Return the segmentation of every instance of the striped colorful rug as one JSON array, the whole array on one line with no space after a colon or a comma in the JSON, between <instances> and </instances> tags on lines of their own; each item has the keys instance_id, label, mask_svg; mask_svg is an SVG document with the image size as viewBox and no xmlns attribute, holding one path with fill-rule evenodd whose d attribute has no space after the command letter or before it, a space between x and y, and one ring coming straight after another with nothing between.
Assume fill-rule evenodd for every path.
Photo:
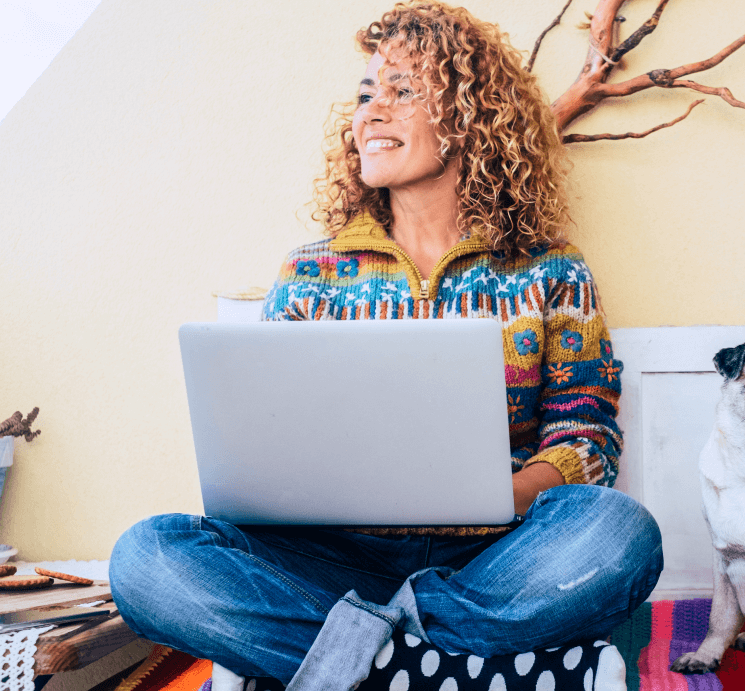
<instances>
[{"instance_id":1,"label":"striped colorful rug","mask_svg":"<svg viewBox=\"0 0 745 691\"><path fill-rule=\"evenodd\" d=\"M156 643L146 659L132 671L115 687L114 691L211 691L212 664L209 660L198 659L187 654ZM247 679L246 691L282 691L285 687L275 679Z\"/></svg>"},{"instance_id":2,"label":"striped colorful rug","mask_svg":"<svg viewBox=\"0 0 745 691\"><path fill-rule=\"evenodd\" d=\"M696 650L706 635L711 605L711 598L645 603L635 612L630 620L616 629L611 636L611 643L619 649L626 663L628 691L745 691L745 653L730 649L725 653L719 672L700 675L682 675L668 671L670 664L682 654Z\"/></svg>"},{"instance_id":3,"label":"striped colorful rug","mask_svg":"<svg viewBox=\"0 0 745 691\"><path fill-rule=\"evenodd\" d=\"M132 672L116 686L115 691L198 691L204 683L211 679L212 665L210 661L197 659L187 654L168 647L156 644L146 659Z\"/></svg>"},{"instance_id":4,"label":"striped colorful rug","mask_svg":"<svg viewBox=\"0 0 745 691\"><path fill-rule=\"evenodd\" d=\"M611 643L617 647L626 662L628 691L745 691L745 653L730 649L725 653L720 670L716 674L684 675L669 672L669 666L679 656L686 652L696 650L707 633L711 599L684 600L644 603L629 620L612 632ZM211 691L212 662L197 659L186 654L157 644L146 660L116 687L116 691ZM250 691L276 691L283 687L274 680L266 683L249 683Z\"/></svg>"}]
</instances>

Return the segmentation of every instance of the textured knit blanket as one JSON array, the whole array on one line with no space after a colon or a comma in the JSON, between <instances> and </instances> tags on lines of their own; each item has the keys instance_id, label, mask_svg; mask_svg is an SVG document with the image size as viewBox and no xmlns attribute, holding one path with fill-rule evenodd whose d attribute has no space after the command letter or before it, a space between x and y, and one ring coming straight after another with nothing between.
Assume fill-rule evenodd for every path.
<instances>
[{"instance_id":1,"label":"textured knit blanket","mask_svg":"<svg viewBox=\"0 0 745 691\"><path fill-rule=\"evenodd\" d=\"M620 651L626 663L628 691L745 691L745 653L729 649L725 654L719 672L700 675L685 675L669 672L669 666L676 658L685 653L696 650L706 635L711 604L711 599L692 599L690 600L662 601L643 604L626 623L617 628L612 634L611 641Z\"/></svg>"}]
</instances>

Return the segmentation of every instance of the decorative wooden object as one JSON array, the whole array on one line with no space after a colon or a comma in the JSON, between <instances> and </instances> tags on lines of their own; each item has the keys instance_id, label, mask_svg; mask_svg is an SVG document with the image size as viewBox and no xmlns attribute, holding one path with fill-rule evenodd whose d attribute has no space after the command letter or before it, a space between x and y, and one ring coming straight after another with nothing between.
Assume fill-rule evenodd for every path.
<instances>
[{"instance_id":1,"label":"decorative wooden object","mask_svg":"<svg viewBox=\"0 0 745 691\"><path fill-rule=\"evenodd\" d=\"M42 634L37 641L34 670L35 676L53 674L58 672L79 669L130 643L139 637L127 626L118 614L104 621L90 625L83 624L73 627L61 627ZM114 612L115 606L111 603L107 606Z\"/></svg>"},{"instance_id":2,"label":"decorative wooden object","mask_svg":"<svg viewBox=\"0 0 745 691\"><path fill-rule=\"evenodd\" d=\"M105 581L95 581L94 585L83 587L72 584L57 583L45 590L0 594L0 613L33 609L47 609L51 611L84 603L104 601L98 608L108 610L111 617L103 621L92 620L55 628L40 635L36 644L34 676L53 674L58 672L79 669L136 640L137 636L124 622L113 603L109 584Z\"/></svg>"},{"instance_id":3,"label":"decorative wooden object","mask_svg":"<svg viewBox=\"0 0 745 691\"><path fill-rule=\"evenodd\" d=\"M112 599L110 585L105 581L95 581L93 586L82 586L58 581L50 587L42 590L13 592L7 591L0 594L0 614L24 610L63 607L69 607L101 600L108 601Z\"/></svg>"},{"instance_id":4,"label":"decorative wooden object","mask_svg":"<svg viewBox=\"0 0 745 691\"><path fill-rule=\"evenodd\" d=\"M12 436L16 437L23 436L28 443L41 433L40 429L31 433L31 425L35 420L39 412L39 408L35 407L24 420L21 411L16 411L10 418L0 423L0 436Z\"/></svg>"},{"instance_id":5,"label":"decorative wooden object","mask_svg":"<svg viewBox=\"0 0 745 691\"><path fill-rule=\"evenodd\" d=\"M595 13L589 16L589 48L582 71L573 85L551 105L556 118L559 132L563 132L577 117L595 108L606 98L627 96L653 87L666 88L686 88L701 93L718 96L734 107L745 108L745 102L736 99L727 87L709 87L681 77L707 70L717 65L745 44L745 34L710 58L671 69L656 69L628 80L614 84L607 84L607 80L623 56L638 46L644 38L654 31L669 0L661 0L653 16L621 43L617 41L617 26L623 19L617 13L626 0L600 0ZM579 134L564 135L564 143L588 142L609 139L640 138L685 119L696 106L703 102L702 98L692 103L684 114L672 121L639 133L583 135ZM537 39L527 67L531 71L541 44L546 34L558 24L573 0L568 0L558 16Z\"/></svg>"}]
</instances>

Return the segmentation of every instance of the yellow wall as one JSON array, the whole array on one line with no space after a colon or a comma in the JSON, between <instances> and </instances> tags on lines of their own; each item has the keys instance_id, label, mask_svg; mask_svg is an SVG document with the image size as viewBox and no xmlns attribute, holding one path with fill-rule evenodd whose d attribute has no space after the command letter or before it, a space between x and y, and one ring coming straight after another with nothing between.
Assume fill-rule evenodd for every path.
<instances>
[{"instance_id":1,"label":"yellow wall","mask_svg":"<svg viewBox=\"0 0 745 691\"><path fill-rule=\"evenodd\" d=\"M105 0L0 126L0 293L3 303L0 331L0 419L39 405L41 436L30 444L21 441L0 507L0 540L20 547L22 559L106 559L117 536L140 517L167 511L200 512L201 506L176 334L182 321L215 319L214 290L270 284L286 251L317 236L297 220L320 164L319 145L330 102L351 97L365 65L352 43L354 32L389 8L390 1L286 0L250 3L239 0ZM687 121L644 140L572 146L574 215L578 227L574 233L598 279L611 326L743 324L745 281L743 162L745 158L745 114L711 96ZM626 62L627 75L709 57L745 30L745 2L720 0L714 13L704 0L671 2L658 29ZM694 96L679 91L647 93L602 107L572 129L584 132L642 130L681 114ZM576 77L586 51L586 34L574 28L593 1L571 8L562 26L548 37L535 68L552 100ZM465 3L477 16L499 22L519 48L528 50L564 0L469 0ZM699 80L729 87L745 99L745 49ZM652 13L657 0L636 0L628 5L626 33Z\"/></svg>"}]
</instances>

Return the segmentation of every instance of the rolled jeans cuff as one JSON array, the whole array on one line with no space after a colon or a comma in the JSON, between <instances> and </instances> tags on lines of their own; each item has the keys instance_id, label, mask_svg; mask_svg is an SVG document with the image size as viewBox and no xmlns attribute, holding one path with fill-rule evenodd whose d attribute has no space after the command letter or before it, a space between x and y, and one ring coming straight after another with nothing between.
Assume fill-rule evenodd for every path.
<instances>
[{"instance_id":1,"label":"rolled jeans cuff","mask_svg":"<svg viewBox=\"0 0 745 691\"><path fill-rule=\"evenodd\" d=\"M347 691L367 677L375 656L390 638L393 630L403 614L400 608L372 606L360 599L354 591L350 591L332 607L319 633L296 673L285 691Z\"/></svg>"},{"instance_id":2,"label":"rolled jeans cuff","mask_svg":"<svg viewBox=\"0 0 745 691\"><path fill-rule=\"evenodd\" d=\"M408 578L387 605L383 606L362 600L354 590L350 591L332 607L319 633L299 668L285 691L347 691L368 677L375 656L391 638L393 630L397 626L429 643L419 617L413 585L422 575L434 570L444 576L454 572L446 567L430 567L417 572Z\"/></svg>"}]
</instances>

